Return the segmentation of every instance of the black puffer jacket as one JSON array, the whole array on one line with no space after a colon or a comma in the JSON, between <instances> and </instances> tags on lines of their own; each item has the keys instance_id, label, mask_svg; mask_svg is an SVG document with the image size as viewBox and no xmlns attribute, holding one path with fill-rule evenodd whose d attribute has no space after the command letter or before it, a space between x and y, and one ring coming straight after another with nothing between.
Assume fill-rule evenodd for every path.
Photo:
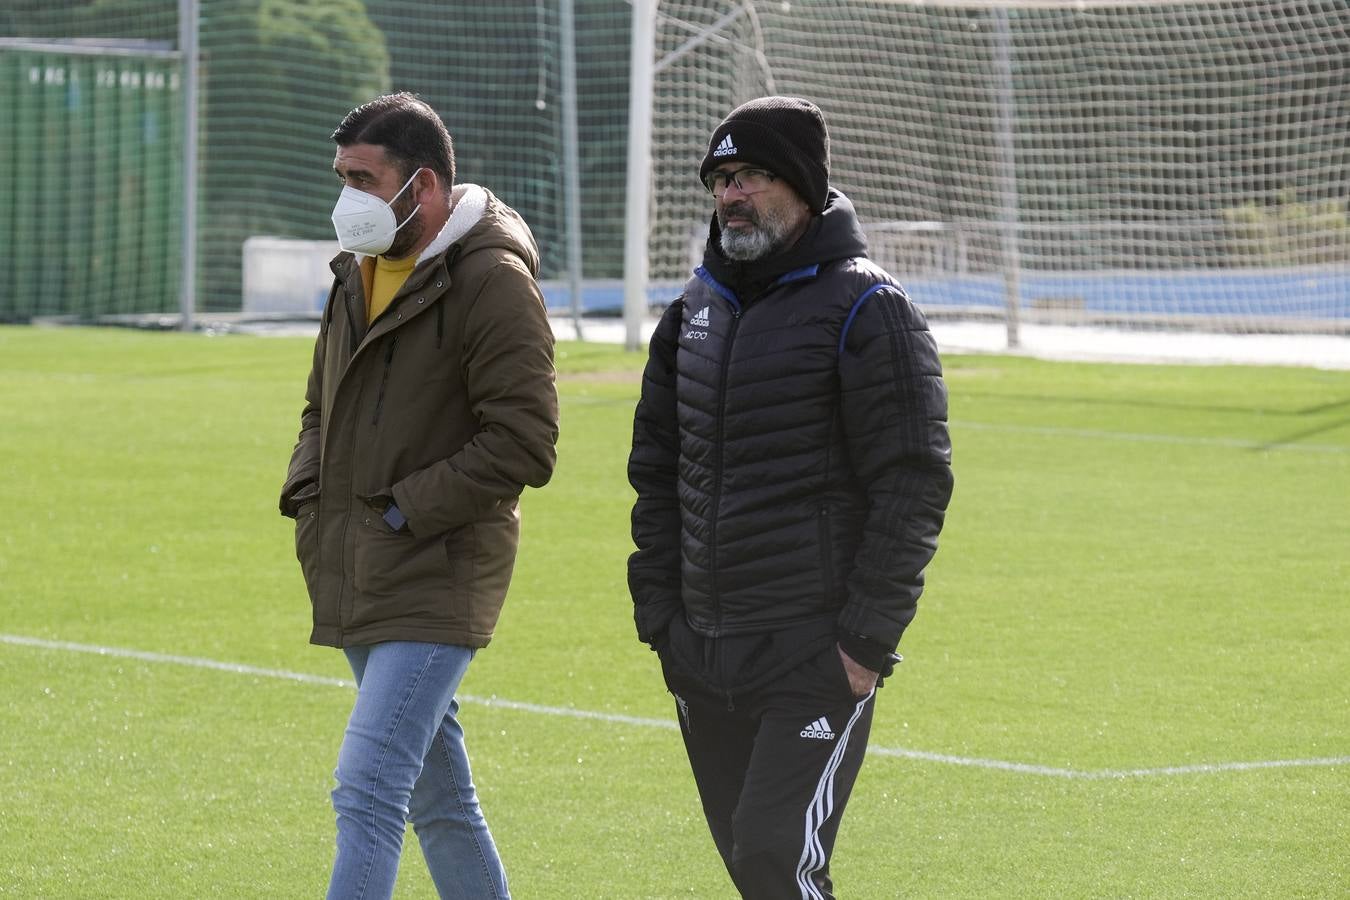
<instances>
[{"instance_id":1,"label":"black puffer jacket","mask_svg":"<svg viewBox=\"0 0 1350 900\"><path fill-rule=\"evenodd\" d=\"M638 494L632 521L636 551L629 560L629 576L639 637L657 643L674 615L682 611L693 630L706 637L764 633L822 618L844 633L892 650L913 616L952 489L946 394L936 347L922 315L890 276L865 258L866 245L850 202L833 190L826 208L792 249L765 263L735 264L720 256L715 218L704 263L660 322L653 338L636 417L628 477Z\"/></svg>"}]
</instances>

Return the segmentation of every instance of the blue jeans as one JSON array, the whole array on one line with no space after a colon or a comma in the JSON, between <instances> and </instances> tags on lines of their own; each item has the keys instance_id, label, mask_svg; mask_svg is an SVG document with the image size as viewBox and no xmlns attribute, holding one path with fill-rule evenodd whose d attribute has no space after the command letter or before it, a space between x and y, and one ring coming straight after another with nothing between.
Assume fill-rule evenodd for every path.
<instances>
[{"instance_id":1,"label":"blue jeans","mask_svg":"<svg viewBox=\"0 0 1350 900\"><path fill-rule=\"evenodd\" d=\"M337 817L337 852L328 894L329 900L356 898L389 898L393 893L407 820L412 823L440 898L509 898L505 873L477 800L454 696L475 651L458 645L414 642L388 642L344 648L359 689L339 755L332 798Z\"/></svg>"}]
</instances>

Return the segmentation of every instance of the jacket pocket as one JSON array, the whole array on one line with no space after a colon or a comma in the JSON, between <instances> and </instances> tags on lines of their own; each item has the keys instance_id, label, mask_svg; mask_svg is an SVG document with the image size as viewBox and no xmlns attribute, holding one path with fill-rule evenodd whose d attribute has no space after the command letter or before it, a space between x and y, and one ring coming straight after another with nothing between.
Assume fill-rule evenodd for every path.
<instances>
[{"instance_id":1,"label":"jacket pocket","mask_svg":"<svg viewBox=\"0 0 1350 900\"><path fill-rule=\"evenodd\" d=\"M371 422L372 426L378 426L390 377L394 357L399 337L393 336L390 340L385 356L383 371L377 394L374 411Z\"/></svg>"},{"instance_id":2,"label":"jacket pocket","mask_svg":"<svg viewBox=\"0 0 1350 900\"><path fill-rule=\"evenodd\" d=\"M295 541L296 555L300 565L307 590L312 600L317 596L319 565L319 543L318 539L319 527L319 498L315 496L304 501L297 509L295 520Z\"/></svg>"},{"instance_id":3,"label":"jacket pocket","mask_svg":"<svg viewBox=\"0 0 1350 900\"><path fill-rule=\"evenodd\" d=\"M818 537L820 552L820 570L822 582L822 595L826 609L834 609L839 605L835 583L832 512L829 506L821 505L817 513L818 527Z\"/></svg>"},{"instance_id":4,"label":"jacket pocket","mask_svg":"<svg viewBox=\"0 0 1350 900\"><path fill-rule=\"evenodd\" d=\"M395 532L382 517L372 510L367 510L363 519L358 520L354 551L353 583L358 592L374 597L394 598L415 591L438 590L443 592L449 587L454 571L451 561L444 549L445 539L443 535L419 538L408 532Z\"/></svg>"},{"instance_id":5,"label":"jacket pocket","mask_svg":"<svg viewBox=\"0 0 1350 900\"><path fill-rule=\"evenodd\" d=\"M355 588L350 625L357 627L395 620L411 620L443 626L467 621L473 606L473 527L467 526L439 535L419 538L407 532L396 532L378 515L371 511L359 524L355 542L353 583Z\"/></svg>"},{"instance_id":6,"label":"jacket pocket","mask_svg":"<svg viewBox=\"0 0 1350 900\"><path fill-rule=\"evenodd\" d=\"M699 665L690 661L701 658L701 650L705 640L687 625L683 612L679 612L671 620L657 654L668 689L674 690L695 681L700 669Z\"/></svg>"}]
</instances>

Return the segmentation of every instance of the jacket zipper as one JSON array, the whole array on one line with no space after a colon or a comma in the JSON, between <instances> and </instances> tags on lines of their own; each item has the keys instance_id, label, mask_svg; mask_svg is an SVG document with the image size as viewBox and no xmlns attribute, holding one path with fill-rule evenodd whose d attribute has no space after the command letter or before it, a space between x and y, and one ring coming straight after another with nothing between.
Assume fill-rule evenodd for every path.
<instances>
[{"instance_id":1,"label":"jacket zipper","mask_svg":"<svg viewBox=\"0 0 1350 900\"><path fill-rule=\"evenodd\" d=\"M715 633L721 634L721 608L717 582L717 525L719 516L723 474L723 457L724 419L727 390L726 382L731 351L741 315L740 307L732 302L732 324L724 342L718 389L718 404L716 434L714 444L717 450L714 491L712 506L712 518L709 535L710 563L710 584L713 604Z\"/></svg>"},{"instance_id":2,"label":"jacket zipper","mask_svg":"<svg viewBox=\"0 0 1350 900\"><path fill-rule=\"evenodd\" d=\"M384 366L372 421L372 426L378 424L397 342L397 336L393 336L390 341L385 357ZM343 614L344 601L346 600L346 589L347 579L343 578L340 584L338 602L338 646L344 646L346 619ZM345 553L351 518L348 514L344 523L342 547L339 558L340 569L345 567ZM357 432L353 428L349 458L354 460Z\"/></svg>"},{"instance_id":3,"label":"jacket zipper","mask_svg":"<svg viewBox=\"0 0 1350 900\"><path fill-rule=\"evenodd\" d=\"M724 648L720 639L705 637L703 641L703 669L711 675L711 679L726 699L726 708L729 713L735 710L733 693L727 683Z\"/></svg>"},{"instance_id":4,"label":"jacket zipper","mask_svg":"<svg viewBox=\"0 0 1350 900\"><path fill-rule=\"evenodd\" d=\"M346 625L349 617L344 615L344 610L347 605L349 592L348 587L349 580L345 576L338 579L338 595L336 599L336 625L337 635L336 642L338 647L345 647ZM361 340L351 306L352 293L349 287L345 292L343 303L344 311L348 326L349 344L348 367L352 358L358 351ZM343 517L343 529L339 552L338 567L339 571L345 573L347 540L350 532L350 514ZM356 432L353 428L348 459L355 457ZM347 277L348 281L359 275L359 268L354 262L350 264L354 267Z\"/></svg>"},{"instance_id":5,"label":"jacket zipper","mask_svg":"<svg viewBox=\"0 0 1350 900\"><path fill-rule=\"evenodd\" d=\"M357 330L357 325L351 307L351 299L352 295L349 289L344 298L344 311L348 322L350 354L355 354L360 344L361 336ZM360 270L359 266L355 266L354 270L359 277Z\"/></svg>"},{"instance_id":6,"label":"jacket zipper","mask_svg":"<svg viewBox=\"0 0 1350 900\"><path fill-rule=\"evenodd\" d=\"M833 554L832 549L832 526L830 505L826 502L821 504L819 511L819 537L822 554L822 571L824 583L824 598L827 609L833 609L835 602ZM836 390L836 399L832 410L829 431L826 438L825 463L825 486L828 492L833 475L832 462L832 451L840 417L839 398Z\"/></svg>"},{"instance_id":7,"label":"jacket zipper","mask_svg":"<svg viewBox=\"0 0 1350 900\"><path fill-rule=\"evenodd\" d=\"M386 352L384 368L377 396L372 422L372 426L378 425L388 382L392 366L392 362L398 339L396 335L391 340Z\"/></svg>"},{"instance_id":8,"label":"jacket zipper","mask_svg":"<svg viewBox=\"0 0 1350 900\"><path fill-rule=\"evenodd\" d=\"M336 607L337 615L337 644L339 648L346 646L347 626L351 619L348 605L352 602L350 586L352 579L345 577L348 540L350 532L352 515L350 509L352 498L348 498L349 509L343 519L342 541L339 545L339 571L342 575L338 582L338 594ZM357 440L357 429L352 427L347 459L355 459L355 451Z\"/></svg>"},{"instance_id":9,"label":"jacket zipper","mask_svg":"<svg viewBox=\"0 0 1350 900\"><path fill-rule=\"evenodd\" d=\"M827 609L834 609L834 574L832 546L832 534L831 511L828 505L822 504L819 510L818 519L818 527L822 558L822 574L824 599Z\"/></svg>"}]
</instances>

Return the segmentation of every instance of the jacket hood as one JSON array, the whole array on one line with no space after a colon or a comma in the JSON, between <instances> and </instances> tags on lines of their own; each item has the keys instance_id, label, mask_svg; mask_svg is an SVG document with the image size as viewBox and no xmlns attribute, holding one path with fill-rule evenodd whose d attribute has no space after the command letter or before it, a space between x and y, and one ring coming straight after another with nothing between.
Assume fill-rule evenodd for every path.
<instances>
[{"instance_id":1,"label":"jacket hood","mask_svg":"<svg viewBox=\"0 0 1350 900\"><path fill-rule=\"evenodd\" d=\"M485 188L471 184L461 184L451 193L456 205L441 232L419 257L419 264L438 255L455 243L460 244L460 256L483 250L496 249L506 250L520 257L526 264L532 276L538 277L540 262L539 250L531 231L521 216Z\"/></svg>"},{"instance_id":2,"label":"jacket hood","mask_svg":"<svg viewBox=\"0 0 1350 900\"><path fill-rule=\"evenodd\" d=\"M721 229L715 212L711 219L708 241L705 246L703 265L716 280L732 288L738 295L747 299L754 297L766 286L783 275L808 266L827 263L839 259L867 256L867 241L850 200L838 190L830 188L823 212L812 216L806 230L794 245L768 258L743 262L729 259L723 253L720 246Z\"/></svg>"}]
</instances>

